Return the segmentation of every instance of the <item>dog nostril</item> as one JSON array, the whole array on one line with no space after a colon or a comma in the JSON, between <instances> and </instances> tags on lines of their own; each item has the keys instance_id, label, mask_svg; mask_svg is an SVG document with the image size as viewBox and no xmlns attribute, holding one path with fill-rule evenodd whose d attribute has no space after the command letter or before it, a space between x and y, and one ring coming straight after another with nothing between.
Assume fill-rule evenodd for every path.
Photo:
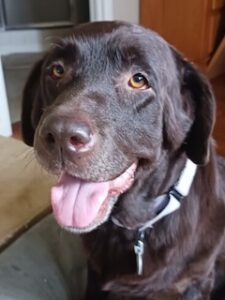
<instances>
[{"instance_id":1,"label":"dog nostril","mask_svg":"<svg viewBox=\"0 0 225 300\"><path fill-rule=\"evenodd\" d=\"M55 139L52 133L48 133L46 136L46 140L47 144L53 145L54 143L55 145Z\"/></svg>"},{"instance_id":2,"label":"dog nostril","mask_svg":"<svg viewBox=\"0 0 225 300\"><path fill-rule=\"evenodd\" d=\"M73 146L77 147L78 146L82 146L84 144L80 138L76 136L74 136L70 138L70 142Z\"/></svg>"},{"instance_id":3,"label":"dog nostril","mask_svg":"<svg viewBox=\"0 0 225 300\"><path fill-rule=\"evenodd\" d=\"M84 146L90 143L92 135L92 134L89 128L85 126L80 126L82 125L78 126L73 134L69 139L70 144L74 146L75 148L79 148Z\"/></svg>"},{"instance_id":4,"label":"dog nostril","mask_svg":"<svg viewBox=\"0 0 225 300\"><path fill-rule=\"evenodd\" d=\"M85 145L89 143L90 141L90 136L88 135L79 134L75 135L71 137L70 138L70 142L73 146L77 147Z\"/></svg>"}]
</instances>

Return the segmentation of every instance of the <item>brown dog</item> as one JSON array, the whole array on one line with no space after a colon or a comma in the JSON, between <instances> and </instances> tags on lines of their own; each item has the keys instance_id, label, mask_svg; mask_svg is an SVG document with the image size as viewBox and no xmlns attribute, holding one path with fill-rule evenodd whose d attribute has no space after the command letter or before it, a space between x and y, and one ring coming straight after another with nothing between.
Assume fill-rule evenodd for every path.
<instances>
[{"instance_id":1,"label":"brown dog","mask_svg":"<svg viewBox=\"0 0 225 300\"><path fill-rule=\"evenodd\" d=\"M34 147L37 158L46 169L60 176L59 182L52 190L52 205L55 216L61 226L73 232L88 232L82 236L91 266L99 283L91 284L87 296L91 299L102 299L96 288L100 287L119 299L180 300L210 300L210 293L216 300L224 285L225 256L224 240L225 218L225 159L216 156L211 135L215 116L214 98L208 82L189 62L155 33L142 27L121 22L102 22L82 25L74 29L73 33L56 44L34 68L29 78L24 91L22 122L24 141Z\"/></svg>"}]
</instances>

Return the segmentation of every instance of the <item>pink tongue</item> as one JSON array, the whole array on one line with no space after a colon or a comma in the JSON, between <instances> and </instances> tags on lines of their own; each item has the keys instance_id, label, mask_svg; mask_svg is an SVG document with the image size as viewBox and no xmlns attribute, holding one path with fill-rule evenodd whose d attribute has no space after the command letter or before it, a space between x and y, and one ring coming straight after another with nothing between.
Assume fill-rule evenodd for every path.
<instances>
[{"instance_id":1,"label":"pink tongue","mask_svg":"<svg viewBox=\"0 0 225 300\"><path fill-rule=\"evenodd\" d=\"M69 175L64 173L60 179L57 185L54 186L51 191L51 200L54 214L57 220L62 226L69 227L75 227L80 228L85 227L89 225L94 221L97 216L102 204L107 197L109 190L109 182L102 182L98 183L90 182L85 182L81 180L75 178Z\"/></svg>"}]
</instances>

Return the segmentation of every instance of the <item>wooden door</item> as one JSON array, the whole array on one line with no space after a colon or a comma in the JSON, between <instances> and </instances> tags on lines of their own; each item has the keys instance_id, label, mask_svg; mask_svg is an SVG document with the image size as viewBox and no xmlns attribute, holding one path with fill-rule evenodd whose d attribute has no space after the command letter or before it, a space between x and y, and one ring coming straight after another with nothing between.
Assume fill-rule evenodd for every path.
<instances>
[{"instance_id":1,"label":"wooden door","mask_svg":"<svg viewBox=\"0 0 225 300\"><path fill-rule=\"evenodd\" d=\"M188 58L202 66L206 66L211 54L215 47L218 36L218 29L220 26L222 15L222 11L225 5L225 0L187 0L189 1L181 0L140 0L140 21L143 26L148 27L156 31L166 39L170 43L182 52Z\"/></svg>"}]
</instances>

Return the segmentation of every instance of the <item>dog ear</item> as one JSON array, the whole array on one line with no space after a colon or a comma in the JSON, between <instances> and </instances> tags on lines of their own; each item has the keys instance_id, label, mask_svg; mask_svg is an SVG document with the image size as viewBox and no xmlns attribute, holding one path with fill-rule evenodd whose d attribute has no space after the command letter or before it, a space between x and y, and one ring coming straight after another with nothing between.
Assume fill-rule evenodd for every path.
<instances>
[{"instance_id":1,"label":"dog ear","mask_svg":"<svg viewBox=\"0 0 225 300\"><path fill-rule=\"evenodd\" d=\"M29 146L33 146L34 134L35 130L35 126L38 122L42 113L41 109L42 105L41 106L42 101L41 92L41 84L40 82L42 66L44 59L42 59L35 64L28 78L25 86L23 91L22 112L21 118L22 128L22 134L24 142Z\"/></svg>"},{"instance_id":2,"label":"dog ear","mask_svg":"<svg viewBox=\"0 0 225 300\"><path fill-rule=\"evenodd\" d=\"M187 135L184 145L187 156L194 162L197 164L206 164L209 159L211 136L215 121L215 101L214 96L209 83L207 79L199 72L195 66L181 56L177 51L172 48L172 51L174 55L178 71L179 80L181 85L181 93L183 97L186 97L186 101L192 102L193 107L194 117L193 123Z\"/></svg>"}]
</instances>

